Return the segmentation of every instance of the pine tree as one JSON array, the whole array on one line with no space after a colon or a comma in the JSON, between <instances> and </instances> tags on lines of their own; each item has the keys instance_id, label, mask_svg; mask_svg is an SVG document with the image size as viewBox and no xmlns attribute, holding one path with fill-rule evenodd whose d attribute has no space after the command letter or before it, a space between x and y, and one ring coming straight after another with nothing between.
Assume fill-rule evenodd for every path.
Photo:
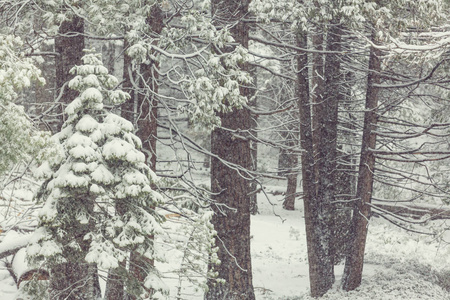
<instances>
[{"instance_id":1,"label":"pine tree","mask_svg":"<svg viewBox=\"0 0 450 300\"><path fill-rule=\"evenodd\" d=\"M138 297L144 298L149 296L146 291L164 289L155 270L148 272L143 286L134 280L124 265L131 251L135 251L149 259L154 259L154 249L151 237L161 232L160 219L154 208L161 198L150 186L156 179L155 174L146 166L144 154L140 151L141 142L133 133L133 127L130 122L105 110L103 103L120 104L130 96L120 90L112 90L118 83L117 79L110 75L97 56L93 54L88 54L83 57L83 65L74 67L71 72L77 74L69 83L69 87L79 92L79 96L72 101L65 110L68 116L61 131L54 136L60 146L60 155L45 163L38 169L38 173L46 179L38 194L38 200L44 202L44 206L39 216L39 224L34 239L28 247L28 254L35 263L44 260L51 270L50 291L50 299L94 299L98 294L98 283L94 280L97 267L104 269L116 269L128 286L128 292Z\"/></svg>"}]
</instances>

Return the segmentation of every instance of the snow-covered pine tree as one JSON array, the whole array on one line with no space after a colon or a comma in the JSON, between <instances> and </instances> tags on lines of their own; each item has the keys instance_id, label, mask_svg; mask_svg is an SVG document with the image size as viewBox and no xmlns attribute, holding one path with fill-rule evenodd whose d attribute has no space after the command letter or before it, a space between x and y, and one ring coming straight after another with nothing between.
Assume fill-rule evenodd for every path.
<instances>
[{"instance_id":1,"label":"snow-covered pine tree","mask_svg":"<svg viewBox=\"0 0 450 300\"><path fill-rule=\"evenodd\" d=\"M39 226L27 250L32 262L42 264L51 270L50 289L50 299L94 299L98 294L97 268L104 270L112 269L122 276L128 287L127 292L141 299L149 298L149 291L166 290L156 271L148 274L143 287L134 281L125 266L130 251L136 251L151 260L155 259L152 237L161 232L160 223L163 219L155 212L155 207L162 197L150 187L157 177L145 163L145 156L140 150L141 142L133 133L133 125L121 117L108 112L103 108L103 103L118 104L126 100L129 96L121 90L114 90L118 82L101 63L98 55L88 53L83 58L84 65L74 67L71 71L77 75L68 83L70 88L79 91L79 96L65 109L68 117L61 131L54 136L60 146L60 154L45 162L37 171L38 175L45 179L37 196L38 201L45 202L39 216Z\"/></svg>"}]
</instances>

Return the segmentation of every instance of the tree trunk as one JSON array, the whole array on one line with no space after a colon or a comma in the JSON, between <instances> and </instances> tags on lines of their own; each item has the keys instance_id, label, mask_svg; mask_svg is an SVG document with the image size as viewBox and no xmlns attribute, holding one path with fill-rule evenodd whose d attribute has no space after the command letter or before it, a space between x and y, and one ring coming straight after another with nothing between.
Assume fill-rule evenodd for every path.
<instances>
[{"instance_id":1,"label":"tree trunk","mask_svg":"<svg viewBox=\"0 0 450 300\"><path fill-rule=\"evenodd\" d=\"M316 160L317 160L320 142L321 121L322 117L323 102L325 91L324 62L324 55L321 53L313 53L312 55L311 76L311 85L310 94L312 106L311 108L312 114L312 133L313 143L315 176L319 179L319 165ZM324 37L323 28L320 26L316 26L315 30L312 34L311 41L312 39L312 45L314 50L323 51ZM318 185L315 185L315 193L317 193Z\"/></svg>"},{"instance_id":2,"label":"tree trunk","mask_svg":"<svg viewBox=\"0 0 450 300\"><path fill-rule=\"evenodd\" d=\"M322 101L318 106L321 113L317 118L319 123L318 134L317 158L316 162L319 176L317 179L318 184L317 191L318 202L322 205L321 212L321 218L324 222L323 226L327 226L328 242L330 262L334 266L334 260L337 249L336 245L333 243L334 237L342 223L337 212L336 207L337 155L338 117L338 107L342 97L343 93L342 89L340 57L338 53L328 53L325 58L325 70L324 75L326 90L325 88ZM342 34L339 20L333 19L330 24L327 32L326 45L326 49L331 52L341 52L341 38ZM331 271L332 280L334 283L334 270Z\"/></svg>"},{"instance_id":3,"label":"tree trunk","mask_svg":"<svg viewBox=\"0 0 450 300\"><path fill-rule=\"evenodd\" d=\"M332 269L333 269L328 253L328 249L324 247L323 240L323 236L329 236L326 231L328 229L322 225L319 219L321 211L320 204L316 195L316 189L315 185L316 179L314 161L314 156L312 130L311 103L309 97L308 75L307 64L308 66L307 53L299 53L297 57L297 78L296 93L299 103L300 135L300 140L302 151L301 157L302 171L302 181L305 221L309 267L310 285L311 295L314 297L320 297L331 288L334 278ZM297 37L297 43L298 47L306 48L307 43L306 34L299 34Z\"/></svg>"},{"instance_id":4,"label":"tree trunk","mask_svg":"<svg viewBox=\"0 0 450 300\"><path fill-rule=\"evenodd\" d=\"M76 98L79 93L64 86L74 76L69 72L74 66L82 64L83 49L85 48L85 43L83 35L84 31L84 23L83 19L73 15L72 19L62 22L58 31L58 35L55 39L55 51L60 54L56 58L56 80L57 96L64 89L61 100L61 105L57 110L60 117L56 127L56 131L60 131L64 120L63 115L65 106ZM49 292L51 300L70 299L93 299L90 295L94 289L94 285L96 274L92 274L92 270L87 263L73 262L68 257L68 262L51 267L50 274Z\"/></svg>"},{"instance_id":5,"label":"tree trunk","mask_svg":"<svg viewBox=\"0 0 450 300\"><path fill-rule=\"evenodd\" d=\"M85 47L85 43L83 34L84 32L84 20L77 16L73 16L71 20L64 21L60 26L57 37L55 39L55 51L60 54L56 58L56 87L57 91L56 95L57 97L65 84L74 77L69 71L76 65L81 65L82 63L81 59L84 54L83 51ZM63 113L66 105L72 101L78 96L78 92L67 87L65 87L64 91L58 111L60 115L58 124L56 130L59 132L64 121Z\"/></svg>"},{"instance_id":6,"label":"tree trunk","mask_svg":"<svg viewBox=\"0 0 450 300\"><path fill-rule=\"evenodd\" d=\"M220 266L209 265L209 269L213 269L218 273L218 277L224 279L225 283L217 283L212 280L208 281L208 291L204 298L208 300L254 300L255 296L252 281L252 270L250 248L250 202L251 182L243 176L242 172L224 165L219 159L213 157L211 161L211 185L214 215L212 222L217 233L216 244L219 250L217 254L221 262ZM232 112L219 114L223 127L231 130L216 128L211 135L211 149L212 153L223 159L248 170L252 170L252 148L249 140L240 139L235 137L232 131L236 130L241 135L245 135L252 127L251 113L247 108L238 110L234 108ZM233 26L230 30L236 42L248 49L248 24L240 20L248 14L248 2L244 1L220 0L213 0L212 5L212 14L216 26L225 25ZM253 93L250 88L242 87L240 93L246 97ZM249 65L240 65L245 70L249 70ZM232 47L228 47L223 51L231 51Z\"/></svg>"},{"instance_id":7,"label":"tree trunk","mask_svg":"<svg viewBox=\"0 0 450 300\"><path fill-rule=\"evenodd\" d=\"M250 206L250 213L255 216L258 212L258 206L257 199L258 193L255 192L259 189L257 181L251 181ZM251 142L250 145L251 149L252 165L252 171L257 171L258 165L257 161L258 157L258 146L256 142ZM258 134L257 128L258 124L257 120L259 115L253 113L251 116L251 125L250 134L256 138ZM253 89L248 89L248 93L247 97L249 98L249 105L256 108L257 104L256 89L252 88ZM254 81L253 84L255 88L257 85L256 67L249 67L250 74Z\"/></svg>"},{"instance_id":8,"label":"tree trunk","mask_svg":"<svg viewBox=\"0 0 450 300\"><path fill-rule=\"evenodd\" d=\"M211 164L211 187L214 203L213 208L215 213L213 217L212 222L217 233L217 239L216 244L219 248L218 257L222 264L215 268L218 273L218 277L224 279L227 283L221 284L209 283L209 289L204 299L217 300L222 299L239 300L255 299L252 282L252 273L250 247L250 182L236 170L226 166L213 156ZM232 132L218 128L212 132L211 144L213 153L223 159L247 169L251 169L251 151L248 140L235 139ZM244 130L250 128L250 112L246 109L236 110L232 112L221 116L222 126L234 130L240 129Z\"/></svg>"},{"instance_id":9,"label":"tree trunk","mask_svg":"<svg viewBox=\"0 0 450 300\"><path fill-rule=\"evenodd\" d=\"M352 239L346 260L342 282L343 289L348 291L356 289L361 284L365 248L368 226L368 220L370 217L370 206L366 204L371 202L372 191L373 187L373 174L375 166L375 157L371 149L375 149L376 143L377 112L379 88L374 85L380 84L381 56L381 51L373 46L370 51L369 62L369 70L366 97L366 110L364 118L364 122L360 161L356 197L358 200L355 205L351 225L351 233ZM371 40L374 41L374 33Z\"/></svg>"},{"instance_id":10,"label":"tree trunk","mask_svg":"<svg viewBox=\"0 0 450 300\"><path fill-rule=\"evenodd\" d=\"M288 175L287 176L287 187L285 199L283 203L283 208L287 210L294 210L295 208L295 203L297 188L298 174L297 167L293 170L289 171ZM290 158L291 166L295 166L296 167L298 163L298 159L296 154L295 154L290 153Z\"/></svg>"}]
</instances>

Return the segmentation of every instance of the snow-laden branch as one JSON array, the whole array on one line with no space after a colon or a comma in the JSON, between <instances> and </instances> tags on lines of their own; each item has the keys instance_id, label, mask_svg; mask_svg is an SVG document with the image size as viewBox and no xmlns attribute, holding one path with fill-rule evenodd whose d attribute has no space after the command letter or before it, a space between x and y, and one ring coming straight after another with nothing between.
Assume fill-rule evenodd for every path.
<instances>
[{"instance_id":1,"label":"snow-laden branch","mask_svg":"<svg viewBox=\"0 0 450 300\"><path fill-rule=\"evenodd\" d=\"M0 259L2 259L9 256L14 254L22 248L26 247L31 237L34 233L30 233L16 238L11 240L12 239L9 239L0 243Z\"/></svg>"}]
</instances>

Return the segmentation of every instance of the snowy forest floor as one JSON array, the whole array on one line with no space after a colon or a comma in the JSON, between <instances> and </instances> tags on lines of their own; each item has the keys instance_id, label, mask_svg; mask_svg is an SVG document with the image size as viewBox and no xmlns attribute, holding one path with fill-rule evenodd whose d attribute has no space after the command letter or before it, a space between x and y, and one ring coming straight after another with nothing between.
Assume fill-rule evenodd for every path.
<instances>
[{"instance_id":1,"label":"snowy forest floor","mask_svg":"<svg viewBox=\"0 0 450 300\"><path fill-rule=\"evenodd\" d=\"M362 286L355 291L348 293L339 290L339 284L344 265L335 266L336 286L323 298L333 300L344 299L359 300L417 299L450 300L450 233L440 239L404 231L379 219L373 218L370 223ZM295 211L287 211L282 209L283 192L285 188L285 182L281 180L265 181L265 189L269 199L261 192L258 196L259 214L252 216L251 224L252 244L253 283L258 300L280 300L311 299L308 295L309 284L307 254L302 202L297 200ZM0 300L17 300L17 289L3 259L0 263ZM195 300L204 299L201 291L196 291L186 283L183 287L184 299ZM170 299L176 299L178 280L167 279L166 284L170 287L171 293ZM30 191L16 190L16 197L30 201L33 195ZM18 238L16 236L3 233L0 237L0 243ZM438 221L426 225L442 228L448 228L450 224ZM159 266L164 270L178 267L169 264L176 264L177 259L173 259L166 265ZM201 175L202 181L206 184L207 172L203 170Z\"/></svg>"},{"instance_id":2,"label":"snowy forest floor","mask_svg":"<svg viewBox=\"0 0 450 300\"><path fill-rule=\"evenodd\" d=\"M353 292L345 293L337 288L343 268L342 264L336 267L336 287L326 295L324 299L381 299L385 300L394 299L450 299L450 247L447 243L404 231L376 219L371 222L367 248L363 282L360 288ZM252 217L252 260L255 292L258 300L283 299L287 300L308 299L308 267L303 213L301 201L297 201L296 211L286 211L281 208L281 195L271 197L272 206L261 193L259 199L259 214ZM0 270L0 300L16 300L16 286L2 262ZM192 293L187 299L203 299L202 292ZM281 191L281 186L268 186L266 191ZM167 283L175 293L174 282L168 280ZM436 227L444 224L435 224ZM187 287L186 291L193 290Z\"/></svg>"}]
</instances>

